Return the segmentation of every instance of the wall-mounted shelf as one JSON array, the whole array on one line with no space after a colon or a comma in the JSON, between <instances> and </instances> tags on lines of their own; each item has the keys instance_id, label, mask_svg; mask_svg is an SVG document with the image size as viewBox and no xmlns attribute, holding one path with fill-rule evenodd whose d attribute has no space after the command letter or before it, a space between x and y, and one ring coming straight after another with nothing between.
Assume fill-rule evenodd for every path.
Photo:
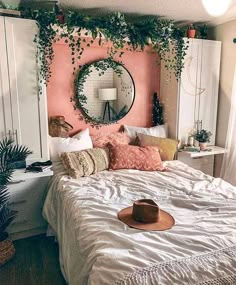
<instances>
[{"instance_id":1,"label":"wall-mounted shelf","mask_svg":"<svg viewBox=\"0 0 236 285\"><path fill-rule=\"evenodd\" d=\"M189 154L190 157L192 158L196 158L206 156L213 155L224 154L226 151L226 149L218 146L208 146L206 151L195 152L181 151L182 152Z\"/></svg>"},{"instance_id":2,"label":"wall-mounted shelf","mask_svg":"<svg viewBox=\"0 0 236 285\"><path fill-rule=\"evenodd\" d=\"M214 170L214 156L216 155L223 154L227 151L224 148L216 146L208 146L207 149L212 149L209 151L192 152L186 151L179 151L178 154L178 160L179 160L194 168L198 170L200 170L206 174L213 176Z\"/></svg>"}]
</instances>

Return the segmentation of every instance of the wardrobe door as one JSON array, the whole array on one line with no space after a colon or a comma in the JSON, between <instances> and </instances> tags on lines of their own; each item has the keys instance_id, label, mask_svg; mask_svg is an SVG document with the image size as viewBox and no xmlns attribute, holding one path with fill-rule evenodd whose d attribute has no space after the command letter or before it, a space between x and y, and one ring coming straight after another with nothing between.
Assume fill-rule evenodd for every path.
<instances>
[{"instance_id":1,"label":"wardrobe door","mask_svg":"<svg viewBox=\"0 0 236 285\"><path fill-rule=\"evenodd\" d=\"M185 140L189 133L191 129L195 128L195 123L198 118L199 94L201 91L200 80L201 58L202 40L194 39L189 39L189 47L186 55L184 61L184 68L181 77L179 88L179 100L178 137L184 145Z\"/></svg>"},{"instance_id":2,"label":"wardrobe door","mask_svg":"<svg viewBox=\"0 0 236 285\"><path fill-rule=\"evenodd\" d=\"M44 125L41 125L41 114L38 90L38 77L36 58L36 45L34 42L34 38L37 31L37 26L35 21L24 19L5 17L6 34L7 36L6 40L7 44L8 60L9 75L11 95L12 110L14 137L19 144L25 144L33 153L30 159L39 159L44 157L41 128L46 127L44 117Z\"/></svg>"},{"instance_id":3,"label":"wardrobe door","mask_svg":"<svg viewBox=\"0 0 236 285\"><path fill-rule=\"evenodd\" d=\"M4 17L0 17L0 71L0 140L1 140L6 137L6 136L11 137L12 133L12 119L11 104L10 95L9 84L8 69L7 50L6 46L5 29L5 24Z\"/></svg>"},{"instance_id":4,"label":"wardrobe door","mask_svg":"<svg viewBox=\"0 0 236 285\"><path fill-rule=\"evenodd\" d=\"M201 87L204 92L200 96L199 116L199 120L202 121L202 128L211 131L213 135L212 135L210 144L214 145L215 141L215 137L217 114L218 95L219 81L220 62L221 52L221 42L215 41L204 40L202 46L202 54L201 59L202 57L201 68Z\"/></svg>"}]
</instances>

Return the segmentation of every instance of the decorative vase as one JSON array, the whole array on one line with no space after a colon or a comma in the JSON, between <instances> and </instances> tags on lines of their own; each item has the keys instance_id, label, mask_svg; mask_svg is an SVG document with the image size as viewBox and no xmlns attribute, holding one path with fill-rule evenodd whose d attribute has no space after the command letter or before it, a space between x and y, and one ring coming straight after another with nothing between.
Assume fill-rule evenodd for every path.
<instances>
[{"instance_id":1,"label":"decorative vase","mask_svg":"<svg viewBox=\"0 0 236 285\"><path fill-rule=\"evenodd\" d=\"M9 237L7 233L6 233L3 240L1 241L0 242L0 266L4 265L7 262L14 256L15 252L15 248L13 244L13 243Z\"/></svg>"},{"instance_id":2,"label":"decorative vase","mask_svg":"<svg viewBox=\"0 0 236 285\"><path fill-rule=\"evenodd\" d=\"M203 150L207 148L207 142L199 142L200 150Z\"/></svg>"},{"instance_id":3,"label":"decorative vase","mask_svg":"<svg viewBox=\"0 0 236 285\"><path fill-rule=\"evenodd\" d=\"M188 39L189 38L195 38L196 34L196 30L194 29L189 29L187 32Z\"/></svg>"}]
</instances>

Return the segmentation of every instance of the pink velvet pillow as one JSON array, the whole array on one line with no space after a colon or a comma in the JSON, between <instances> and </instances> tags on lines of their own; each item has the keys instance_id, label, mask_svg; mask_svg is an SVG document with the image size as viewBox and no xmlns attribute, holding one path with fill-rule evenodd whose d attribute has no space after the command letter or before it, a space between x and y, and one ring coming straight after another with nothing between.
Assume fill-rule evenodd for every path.
<instances>
[{"instance_id":1,"label":"pink velvet pillow","mask_svg":"<svg viewBox=\"0 0 236 285\"><path fill-rule=\"evenodd\" d=\"M109 149L110 163L109 168L114 170L119 169L135 169L147 171L162 171L165 169L161 160L158 147L153 146L143 147L136 146L130 145L112 145L108 144Z\"/></svg>"},{"instance_id":2,"label":"pink velvet pillow","mask_svg":"<svg viewBox=\"0 0 236 285\"><path fill-rule=\"evenodd\" d=\"M109 143L113 145L128 145L130 142L130 138L126 133L122 132L118 132L116 133L100 133L91 137L92 139L94 149L95 148L102 148L106 146Z\"/></svg>"}]
</instances>

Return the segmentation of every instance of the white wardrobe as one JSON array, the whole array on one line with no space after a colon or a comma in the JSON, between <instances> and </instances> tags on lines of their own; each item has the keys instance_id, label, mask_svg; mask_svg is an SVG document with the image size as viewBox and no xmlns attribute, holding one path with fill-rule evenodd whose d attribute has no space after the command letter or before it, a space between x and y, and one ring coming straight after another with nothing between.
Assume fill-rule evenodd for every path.
<instances>
[{"instance_id":1,"label":"white wardrobe","mask_svg":"<svg viewBox=\"0 0 236 285\"><path fill-rule=\"evenodd\" d=\"M184 68L180 80L177 82L173 74L170 79L170 73L166 70L164 66L161 66L161 86L160 91L161 97L164 107L164 121L168 124L169 136L180 140L182 145L187 142L187 138L193 128L198 129L205 129L212 132L210 145L214 145L215 141L217 114L219 80L221 49L221 42L198 39L189 39L188 48L184 61ZM194 163L195 168L207 170L203 172L213 175L213 169L214 157L205 158L201 161L200 157L198 163L190 159L188 165ZM179 159L184 161L183 154L179 154ZM201 163L210 164L207 166L201 167Z\"/></svg>"},{"instance_id":2,"label":"white wardrobe","mask_svg":"<svg viewBox=\"0 0 236 285\"><path fill-rule=\"evenodd\" d=\"M25 19L9 17L0 17L0 107L0 141L5 137L10 137L16 142L27 146L33 153L30 158L33 160L44 160L49 159L47 137L48 131L47 116L46 93L39 94L38 81L38 67L36 61L36 45L34 42L34 38L37 31L37 26L35 21Z\"/></svg>"},{"instance_id":3,"label":"white wardrobe","mask_svg":"<svg viewBox=\"0 0 236 285\"><path fill-rule=\"evenodd\" d=\"M177 82L174 76L170 77L169 73L162 65L161 70L161 96L164 106L164 112L165 122L167 122L169 127L169 133L171 137L180 139L183 144L187 134L193 128L199 128L206 129L212 132L211 143L213 146L215 142L215 137L218 97L219 80L221 47L221 42L215 41L196 39L189 39L189 46L184 61L185 65L180 80Z\"/></svg>"}]
</instances>

